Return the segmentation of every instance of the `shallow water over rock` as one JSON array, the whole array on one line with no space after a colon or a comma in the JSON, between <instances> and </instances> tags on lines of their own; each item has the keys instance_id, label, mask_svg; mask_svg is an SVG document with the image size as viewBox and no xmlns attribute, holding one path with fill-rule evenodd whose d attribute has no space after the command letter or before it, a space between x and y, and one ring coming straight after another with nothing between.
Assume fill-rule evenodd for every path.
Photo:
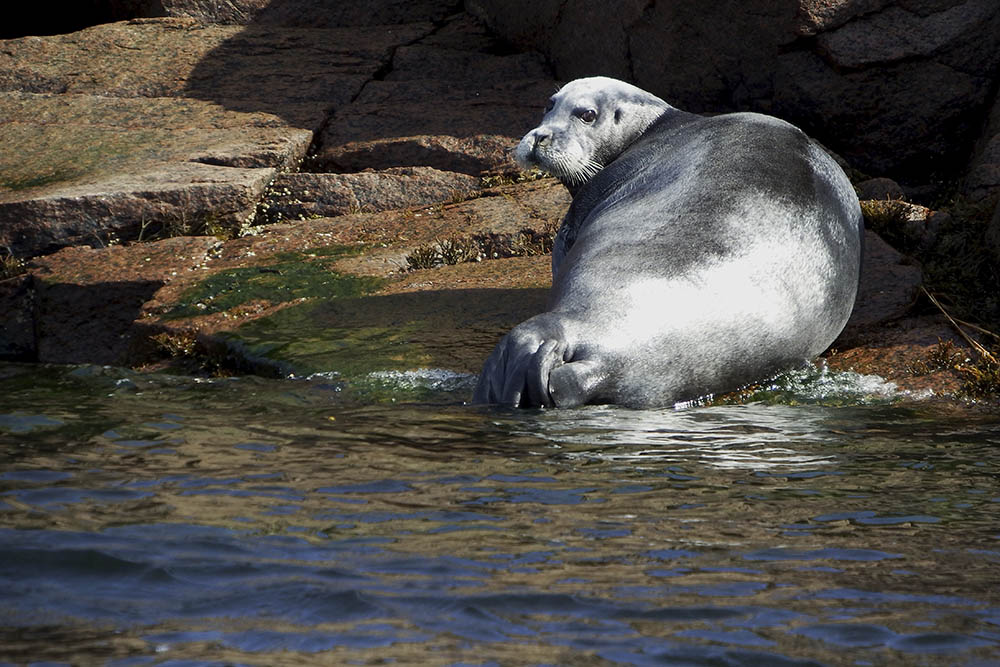
<instances>
[{"instance_id":1,"label":"shallow water over rock","mask_svg":"<svg viewBox=\"0 0 1000 667\"><path fill-rule=\"evenodd\" d=\"M559 411L508 411L463 405L473 377L440 371L374 373L363 382L322 373L300 381L239 378L210 380L137 374L110 368L0 365L0 591L0 661L131 664L172 661L286 664L391 661L407 664L987 664L1000 659L1000 593L994 583L1000 562L1000 428L995 419L894 402L891 392L868 379L838 388L813 391L830 377L792 379L757 403L648 411L598 407Z\"/></svg>"}]
</instances>

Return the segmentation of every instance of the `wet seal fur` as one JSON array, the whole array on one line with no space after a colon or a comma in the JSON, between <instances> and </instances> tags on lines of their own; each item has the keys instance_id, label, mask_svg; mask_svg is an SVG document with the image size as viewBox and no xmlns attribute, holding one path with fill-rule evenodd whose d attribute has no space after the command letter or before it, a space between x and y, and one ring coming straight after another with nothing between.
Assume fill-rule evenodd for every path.
<instances>
[{"instance_id":1,"label":"wet seal fur","mask_svg":"<svg viewBox=\"0 0 1000 667\"><path fill-rule=\"evenodd\" d=\"M622 81L598 77L570 81L551 98L541 124L523 138L513 154L522 167L537 166L557 176L574 196L558 233L552 259L553 281L548 310L518 325L501 340L481 370L473 402L521 406L573 406L588 403L609 403L635 407L663 406L733 390L796 366L818 355L834 341L851 314L859 282L863 233L860 204L845 174L830 156L796 127L777 118L748 112L704 117L675 109L661 99Z\"/></svg>"}]
</instances>

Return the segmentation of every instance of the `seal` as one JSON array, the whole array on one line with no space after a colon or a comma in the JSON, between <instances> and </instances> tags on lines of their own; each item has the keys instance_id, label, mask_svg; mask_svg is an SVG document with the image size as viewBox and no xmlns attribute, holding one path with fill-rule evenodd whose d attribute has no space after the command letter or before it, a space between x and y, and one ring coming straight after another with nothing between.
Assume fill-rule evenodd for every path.
<instances>
[{"instance_id":1,"label":"seal","mask_svg":"<svg viewBox=\"0 0 1000 667\"><path fill-rule=\"evenodd\" d=\"M557 233L552 259L553 281L548 310L519 324L501 340L483 366L472 401L526 407L608 403L640 408L672 405L739 388L800 365L824 351L842 330L852 311L860 276L863 224L857 196L838 163L798 128L777 118L750 112L705 117L685 112L626 82L595 76L566 83L550 100L540 125L526 134L513 153L521 167L539 167L556 176L574 197Z\"/></svg>"}]
</instances>

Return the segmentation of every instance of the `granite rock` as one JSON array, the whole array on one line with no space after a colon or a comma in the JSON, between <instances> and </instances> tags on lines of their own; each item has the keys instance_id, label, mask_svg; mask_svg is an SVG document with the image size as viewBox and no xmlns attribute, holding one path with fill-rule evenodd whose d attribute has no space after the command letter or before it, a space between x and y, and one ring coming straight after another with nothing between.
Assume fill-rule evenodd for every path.
<instances>
[{"instance_id":1,"label":"granite rock","mask_svg":"<svg viewBox=\"0 0 1000 667\"><path fill-rule=\"evenodd\" d=\"M6 148L0 156L0 244L25 257L76 244L102 245L165 229L210 233L219 226L233 232L252 221L257 204L276 173L297 168L330 110L349 103L372 77L388 64L395 49L434 31L431 24L318 29L206 24L182 18L155 18L107 24L65 35L7 40L0 51L0 140Z\"/></svg>"},{"instance_id":2,"label":"granite rock","mask_svg":"<svg viewBox=\"0 0 1000 667\"><path fill-rule=\"evenodd\" d=\"M474 195L479 189L479 178L467 174L441 171L430 167L402 167L383 170L344 174L330 173L292 173L279 175L272 183L262 208L262 215L271 220L291 220L342 215L360 212L377 212L386 210L425 206L436 203L464 199Z\"/></svg>"},{"instance_id":3,"label":"granite rock","mask_svg":"<svg viewBox=\"0 0 1000 667\"><path fill-rule=\"evenodd\" d=\"M555 0L466 0L466 8L520 48L534 48L548 57L562 80L599 73L624 78L660 96L676 106L695 112L745 110L774 113L798 124L864 172L926 183L961 170L985 117L1000 66L1000 5L993 0L759 0L707 4L693 0L619 0L603 3L568 3Z\"/></svg>"}]
</instances>

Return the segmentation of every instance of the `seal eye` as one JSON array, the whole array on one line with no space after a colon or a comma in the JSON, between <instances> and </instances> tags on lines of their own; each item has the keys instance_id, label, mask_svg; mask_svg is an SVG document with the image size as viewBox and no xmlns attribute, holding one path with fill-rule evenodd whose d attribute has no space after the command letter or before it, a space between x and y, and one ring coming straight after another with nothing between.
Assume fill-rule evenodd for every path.
<instances>
[{"instance_id":1,"label":"seal eye","mask_svg":"<svg viewBox=\"0 0 1000 667\"><path fill-rule=\"evenodd\" d=\"M578 112L577 114L580 119L584 122L589 124L595 121L597 116L597 112L592 109L587 109Z\"/></svg>"},{"instance_id":2,"label":"seal eye","mask_svg":"<svg viewBox=\"0 0 1000 667\"><path fill-rule=\"evenodd\" d=\"M555 104L555 100L553 99L549 99L544 111L546 114L552 110L554 108Z\"/></svg>"}]
</instances>

